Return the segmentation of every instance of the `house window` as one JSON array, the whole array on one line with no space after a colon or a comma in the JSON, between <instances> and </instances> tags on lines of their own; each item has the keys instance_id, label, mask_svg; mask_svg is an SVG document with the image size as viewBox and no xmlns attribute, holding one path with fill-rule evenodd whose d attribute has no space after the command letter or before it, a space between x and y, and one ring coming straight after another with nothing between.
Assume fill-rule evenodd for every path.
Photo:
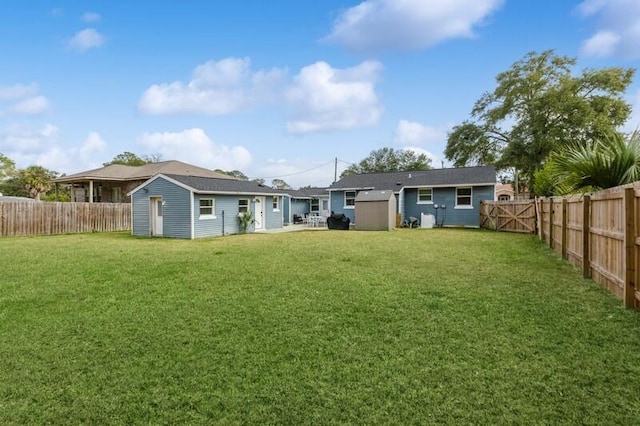
<instances>
[{"instance_id":1,"label":"house window","mask_svg":"<svg viewBox=\"0 0 640 426\"><path fill-rule=\"evenodd\" d=\"M510 196L508 195L499 195L498 200L499 201L510 201Z\"/></svg>"},{"instance_id":2,"label":"house window","mask_svg":"<svg viewBox=\"0 0 640 426\"><path fill-rule=\"evenodd\" d=\"M121 203L122 201L122 192L121 187L113 187L113 200L111 200L115 203Z\"/></svg>"},{"instance_id":3,"label":"house window","mask_svg":"<svg viewBox=\"0 0 640 426\"><path fill-rule=\"evenodd\" d=\"M456 189L456 204L455 208L472 208L472 187L461 187Z\"/></svg>"},{"instance_id":4,"label":"house window","mask_svg":"<svg viewBox=\"0 0 640 426\"><path fill-rule=\"evenodd\" d=\"M418 199L417 203L419 204L423 204L432 203L433 201L433 193L432 188L422 188L418 190Z\"/></svg>"},{"instance_id":5,"label":"house window","mask_svg":"<svg viewBox=\"0 0 640 426\"><path fill-rule=\"evenodd\" d=\"M199 203L199 211L201 219L208 219L215 218L214 211L215 213L215 206L214 199L209 198L207 199L200 199Z\"/></svg>"},{"instance_id":6,"label":"house window","mask_svg":"<svg viewBox=\"0 0 640 426\"><path fill-rule=\"evenodd\" d=\"M279 211L279 197L275 196L273 196L272 202L273 210L275 211Z\"/></svg>"},{"instance_id":7,"label":"house window","mask_svg":"<svg viewBox=\"0 0 640 426\"><path fill-rule=\"evenodd\" d=\"M344 203L344 208L354 208L355 206L356 191L345 191L344 198L345 196Z\"/></svg>"},{"instance_id":8,"label":"house window","mask_svg":"<svg viewBox=\"0 0 640 426\"><path fill-rule=\"evenodd\" d=\"M239 199L238 202L238 212L241 213L247 213L249 210L249 200L247 199Z\"/></svg>"},{"instance_id":9,"label":"house window","mask_svg":"<svg viewBox=\"0 0 640 426\"><path fill-rule=\"evenodd\" d=\"M319 199L315 198L311 200L310 212L319 212Z\"/></svg>"}]
</instances>

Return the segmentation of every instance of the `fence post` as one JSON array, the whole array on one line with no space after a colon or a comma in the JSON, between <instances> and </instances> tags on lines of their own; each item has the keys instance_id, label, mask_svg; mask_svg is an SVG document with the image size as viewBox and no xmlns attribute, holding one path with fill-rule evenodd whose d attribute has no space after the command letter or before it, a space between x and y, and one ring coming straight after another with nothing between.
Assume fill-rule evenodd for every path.
<instances>
[{"instance_id":1,"label":"fence post","mask_svg":"<svg viewBox=\"0 0 640 426\"><path fill-rule=\"evenodd\" d=\"M554 203L553 198L554 197L550 197L549 200L549 239L548 244L549 242L549 247L553 249L554 246L553 241L554 218L553 209Z\"/></svg>"},{"instance_id":2,"label":"fence post","mask_svg":"<svg viewBox=\"0 0 640 426\"><path fill-rule=\"evenodd\" d=\"M631 308L635 307L635 236L635 189L633 187L624 189L624 202L625 228L624 235L625 257L625 268L623 300L625 308Z\"/></svg>"},{"instance_id":3,"label":"fence post","mask_svg":"<svg viewBox=\"0 0 640 426\"><path fill-rule=\"evenodd\" d=\"M562 217L561 240L561 255L562 259L567 260L567 213L568 207L567 209L568 202L566 198L563 198L562 203Z\"/></svg>"},{"instance_id":4,"label":"fence post","mask_svg":"<svg viewBox=\"0 0 640 426\"><path fill-rule=\"evenodd\" d=\"M590 259L590 206L591 204L590 195L584 195L583 200L583 214L582 233L583 239L582 260L583 278L591 278Z\"/></svg>"}]
</instances>

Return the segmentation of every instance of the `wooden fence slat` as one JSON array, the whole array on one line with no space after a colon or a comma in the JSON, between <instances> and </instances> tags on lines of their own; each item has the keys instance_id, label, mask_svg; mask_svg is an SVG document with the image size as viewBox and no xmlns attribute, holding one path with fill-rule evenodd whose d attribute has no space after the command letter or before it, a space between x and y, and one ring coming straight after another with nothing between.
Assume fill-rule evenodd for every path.
<instances>
[{"instance_id":1,"label":"wooden fence slat","mask_svg":"<svg viewBox=\"0 0 640 426\"><path fill-rule=\"evenodd\" d=\"M38 235L46 235L70 233L115 231L131 230L131 205L127 203L118 204L106 203L30 202L0 202L0 237Z\"/></svg>"}]
</instances>

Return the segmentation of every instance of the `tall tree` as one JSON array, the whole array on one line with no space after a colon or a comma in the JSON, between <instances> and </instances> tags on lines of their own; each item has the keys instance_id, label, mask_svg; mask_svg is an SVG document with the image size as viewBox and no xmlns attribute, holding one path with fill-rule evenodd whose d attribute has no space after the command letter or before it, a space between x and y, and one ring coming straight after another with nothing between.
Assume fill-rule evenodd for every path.
<instances>
[{"instance_id":1,"label":"tall tree","mask_svg":"<svg viewBox=\"0 0 640 426\"><path fill-rule=\"evenodd\" d=\"M392 148L386 147L378 150L374 150L365 158L358 163L350 166L342 172L341 177L353 174L372 173L395 171L408 171L427 170L431 168L431 159L424 154L419 154L411 150L405 149L400 149L396 150Z\"/></svg>"},{"instance_id":2,"label":"tall tree","mask_svg":"<svg viewBox=\"0 0 640 426\"><path fill-rule=\"evenodd\" d=\"M129 151L126 151L117 155L109 162L103 164L103 166L107 166L115 164L127 165L132 166L139 166L153 162L155 162L152 157L143 158Z\"/></svg>"},{"instance_id":3,"label":"tall tree","mask_svg":"<svg viewBox=\"0 0 640 426\"><path fill-rule=\"evenodd\" d=\"M56 175L56 173L48 170L42 166L32 165L20 171L20 178L24 187L32 198L39 200L41 195L44 194L50 190L52 185L51 181Z\"/></svg>"},{"instance_id":4,"label":"tall tree","mask_svg":"<svg viewBox=\"0 0 640 426\"><path fill-rule=\"evenodd\" d=\"M614 67L596 70L587 69L578 74L572 72L577 60L563 56L557 56L552 49L541 53L531 52L496 77L497 86L493 92L483 94L473 107L471 114L472 118L453 129L449 135L445 156L457 166L473 164L492 164L501 169L512 167L522 172L530 187L534 187L534 173L541 168L550 152L559 147L572 143L583 144L611 133L628 119L632 107L623 99L623 94L632 81L635 69Z\"/></svg>"},{"instance_id":5,"label":"tall tree","mask_svg":"<svg viewBox=\"0 0 640 426\"><path fill-rule=\"evenodd\" d=\"M220 169L215 169L216 172L228 175L236 178L240 180L248 180L248 178L246 174L245 174L241 171L237 170L227 171Z\"/></svg>"},{"instance_id":6,"label":"tall tree","mask_svg":"<svg viewBox=\"0 0 640 426\"><path fill-rule=\"evenodd\" d=\"M291 187L288 183L281 179L273 179L272 182L272 187L276 189L285 190L291 189Z\"/></svg>"},{"instance_id":7,"label":"tall tree","mask_svg":"<svg viewBox=\"0 0 640 426\"><path fill-rule=\"evenodd\" d=\"M0 152L0 181L8 179L16 174L15 162Z\"/></svg>"}]
</instances>

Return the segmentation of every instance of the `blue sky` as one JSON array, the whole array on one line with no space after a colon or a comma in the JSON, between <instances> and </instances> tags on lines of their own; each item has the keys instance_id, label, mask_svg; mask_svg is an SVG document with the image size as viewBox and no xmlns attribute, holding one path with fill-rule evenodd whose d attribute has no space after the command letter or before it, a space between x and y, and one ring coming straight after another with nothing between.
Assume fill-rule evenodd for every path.
<instances>
[{"instance_id":1,"label":"blue sky","mask_svg":"<svg viewBox=\"0 0 640 426\"><path fill-rule=\"evenodd\" d=\"M237 169L252 177L284 180L294 186L331 184L334 174L334 159L338 158L338 172L381 147L405 148L427 153L440 168L448 130L468 118L473 104L484 92L495 89L495 76L531 51L554 49L560 54L578 58L578 68L615 66L638 67L640 60L640 3L636 0L348 0L140 1L66 1L4 0L0 41L3 60L0 69L0 151L22 168L36 163L61 173L72 173L98 167L123 151L183 161L210 168ZM640 126L640 75L625 95L635 109L627 128Z\"/></svg>"}]
</instances>

